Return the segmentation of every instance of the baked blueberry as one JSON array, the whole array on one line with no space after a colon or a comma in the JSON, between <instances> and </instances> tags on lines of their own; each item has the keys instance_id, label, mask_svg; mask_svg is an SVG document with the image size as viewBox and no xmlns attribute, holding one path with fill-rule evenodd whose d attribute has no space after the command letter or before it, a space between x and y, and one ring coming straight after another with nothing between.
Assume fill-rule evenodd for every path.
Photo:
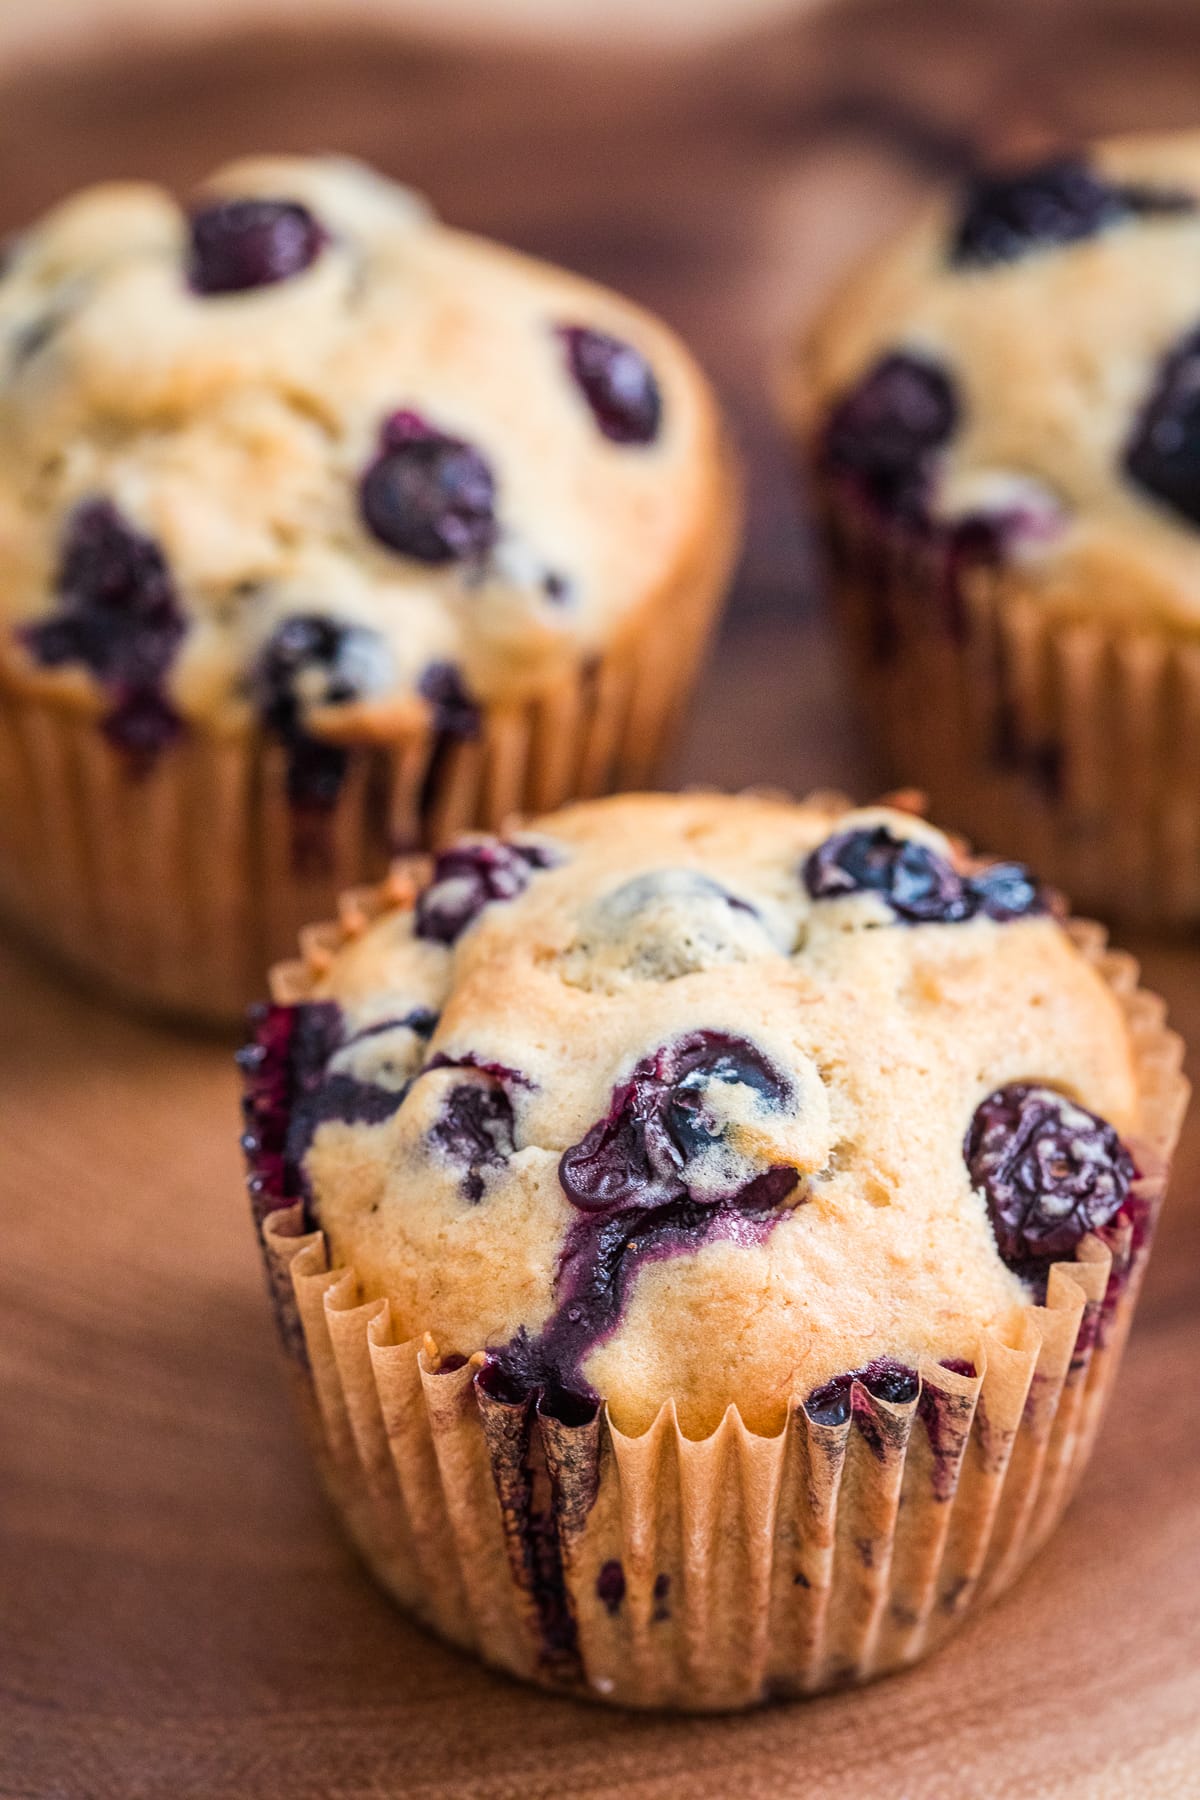
<instances>
[{"instance_id":1,"label":"baked blueberry","mask_svg":"<svg viewBox=\"0 0 1200 1800\"><path fill-rule=\"evenodd\" d=\"M1133 1161L1111 1124L1056 1090L1036 1083L1012 1083L990 1094L976 1109L963 1151L973 1185L984 1195L1001 1257L1019 1272L1053 1257L1069 1257L1085 1235L1107 1224L1125 1203L1135 1174Z\"/></svg>"},{"instance_id":2,"label":"baked blueberry","mask_svg":"<svg viewBox=\"0 0 1200 1800\"><path fill-rule=\"evenodd\" d=\"M606 333L580 326L561 326L558 333L565 347L569 370L585 397L601 433L613 442L629 445L648 445L657 438L661 426L662 402L658 381L646 358L631 345Z\"/></svg>"},{"instance_id":3,"label":"baked blueberry","mask_svg":"<svg viewBox=\"0 0 1200 1800\"><path fill-rule=\"evenodd\" d=\"M418 899L415 921L416 936L451 946L488 904L515 899L523 891L536 871L553 866L554 854L546 844L512 843L496 838L485 838L453 846L437 856L432 880Z\"/></svg>"},{"instance_id":4,"label":"baked blueberry","mask_svg":"<svg viewBox=\"0 0 1200 1800\"><path fill-rule=\"evenodd\" d=\"M461 672L455 664L443 660L427 665L418 684L418 690L422 697L430 702L435 728L450 737L466 739L476 737L480 729L481 717L479 707L468 691Z\"/></svg>"},{"instance_id":5,"label":"baked blueberry","mask_svg":"<svg viewBox=\"0 0 1200 1800\"><path fill-rule=\"evenodd\" d=\"M473 1203L482 1200L485 1187L484 1169L501 1165L514 1151L514 1115L511 1101L499 1082L493 1079L479 1079L454 1086L445 1097L439 1116L429 1130L429 1141L437 1151L464 1169L462 1184L465 1197Z\"/></svg>"},{"instance_id":6,"label":"baked blueberry","mask_svg":"<svg viewBox=\"0 0 1200 1800\"><path fill-rule=\"evenodd\" d=\"M830 473L852 480L871 504L886 514L915 524L924 521L939 453L946 447L961 423L961 407L951 375L939 365L916 354L898 351L885 354L835 406L826 424L821 448L822 460Z\"/></svg>"},{"instance_id":7,"label":"baked blueberry","mask_svg":"<svg viewBox=\"0 0 1200 1800\"><path fill-rule=\"evenodd\" d=\"M47 668L78 664L88 669L114 702L103 723L113 742L140 760L152 758L177 736L183 726L162 685L187 630L166 560L158 543L137 531L107 498L94 498L79 505L69 519L55 582L58 608L50 618L22 629L23 640L31 655Z\"/></svg>"},{"instance_id":8,"label":"baked blueberry","mask_svg":"<svg viewBox=\"0 0 1200 1800\"><path fill-rule=\"evenodd\" d=\"M484 556L496 541L495 484L490 465L476 446L439 431L413 411L399 411L390 417L383 428L379 453L361 478L360 501L364 521L375 537L389 548L420 561L434 565Z\"/></svg>"},{"instance_id":9,"label":"baked blueberry","mask_svg":"<svg viewBox=\"0 0 1200 1800\"><path fill-rule=\"evenodd\" d=\"M1125 468L1132 481L1194 526L1200 526L1200 330L1196 330L1170 351L1125 453Z\"/></svg>"},{"instance_id":10,"label":"baked blueberry","mask_svg":"<svg viewBox=\"0 0 1200 1800\"><path fill-rule=\"evenodd\" d=\"M874 1397L894 1405L908 1404L917 1397L919 1386L918 1374L914 1369L888 1358L879 1358L860 1369L849 1371L834 1377L811 1392L804 1404L806 1413L814 1423L828 1426L845 1424L850 1419L853 1383L858 1382Z\"/></svg>"},{"instance_id":11,"label":"baked blueberry","mask_svg":"<svg viewBox=\"0 0 1200 1800\"><path fill-rule=\"evenodd\" d=\"M957 923L981 916L1003 921L1034 915L1045 910L1044 895L1021 864L985 864L974 872L962 873L930 846L916 839L896 837L885 825L837 833L818 846L804 862L803 877L810 896L817 901L849 897L861 893L879 893L897 918L907 923Z\"/></svg>"},{"instance_id":12,"label":"baked blueberry","mask_svg":"<svg viewBox=\"0 0 1200 1800\"><path fill-rule=\"evenodd\" d=\"M346 746L317 737L307 728L308 713L315 708L344 705L363 699L386 683L391 659L382 638L372 630L318 613L289 615L276 626L259 653L250 675L251 689L263 726L288 748L288 795L294 806L321 811L332 807L339 796L351 756Z\"/></svg>"},{"instance_id":13,"label":"baked blueberry","mask_svg":"<svg viewBox=\"0 0 1200 1800\"><path fill-rule=\"evenodd\" d=\"M297 201L252 197L217 202L191 213L187 279L194 293L209 296L243 292L286 280L302 272L315 261L325 241L324 231L308 209Z\"/></svg>"},{"instance_id":14,"label":"baked blueberry","mask_svg":"<svg viewBox=\"0 0 1200 1800\"><path fill-rule=\"evenodd\" d=\"M957 267L982 267L1011 262L1040 249L1070 244L1094 236L1111 225L1136 216L1186 213L1195 209L1194 199L1178 192L1113 183L1083 162L1070 158L1059 158L1022 171L979 174L969 186L951 245L950 262Z\"/></svg>"},{"instance_id":15,"label":"baked blueberry","mask_svg":"<svg viewBox=\"0 0 1200 1800\"><path fill-rule=\"evenodd\" d=\"M631 1207L646 1208L683 1195L710 1205L739 1196L764 1175L769 1175L770 1205L787 1196L799 1180L794 1167L766 1170L740 1166L740 1159L718 1158L718 1180L700 1166L725 1134L716 1088L737 1086L751 1091L753 1111L760 1103L781 1108L793 1098L790 1084L750 1042L719 1032L701 1030L660 1048L637 1064L629 1080L614 1091L608 1115L562 1155L559 1171L561 1184L571 1202L585 1211L620 1211ZM756 1205L766 1190L755 1189Z\"/></svg>"}]
</instances>

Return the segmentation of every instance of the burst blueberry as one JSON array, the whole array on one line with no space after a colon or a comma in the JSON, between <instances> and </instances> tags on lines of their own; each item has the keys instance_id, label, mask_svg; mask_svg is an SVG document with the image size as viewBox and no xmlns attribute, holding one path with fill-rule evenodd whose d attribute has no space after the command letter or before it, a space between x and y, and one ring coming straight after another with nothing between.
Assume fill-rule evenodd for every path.
<instances>
[{"instance_id":1,"label":"burst blueberry","mask_svg":"<svg viewBox=\"0 0 1200 1800\"><path fill-rule=\"evenodd\" d=\"M877 1358L863 1368L839 1374L812 1391L804 1403L805 1411L814 1423L829 1426L844 1425L851 1416L853 1386L857 1382L874 1397L893 1405L909 1404L918 1397L919 1381L916 1370L889 1358Z\"/></svg>"},{"instance_id":2,"label":"burst blueberry","mask_svg":"<svg viewBox=\"0 0 1200 1800\"><path fill-rule=\"evenodd\" d=\"M57 610L51 618L23 629L22 638L32 657L49 668L77 664L88 669L109 695L111 706L102 723L107 736L139 766L145 766L182 731L182 722L162 686L187 629L163 551L154 540L137 531L107 498L94 498L79 505L69 519L56 578Z\"/></svg>"},{"instance_id":3,"label":"burst blueberry","mask_svg":"<svg viewBox=\"0 0 1200 1800\"><path fill-rule=\"evenodd\" d=\"M973 1185L983 1193L1001 1257L1018 1272L1051 1258L1070 1256L1083 1237L1109 1223L1127 1199L1135 1173L1133 1161L1114 1128L1105 1120L1054 1089L1035 1083L1012 1083L993 1092L977 1107L964 1146L964 1156Z\"/></svg>"},{"instance_id":4,"label":"burst blueberry","mask_svg":"<svg viewBox=\"0 0 1200 1800\"><path fill-rule=\"evenodd\" d=\"M531 843L513 843L491 837L452 846L437 856L432 880L418 898L414 930L417 937L451 946L490 903L515 899L527 886L534 873L553 865L554 855L548 846Z\"/></svg>"},{"instance_id":5,"label":"burst blueberry","mask_svg":"<svg viewBox=\"0 0 1200 1800\"><path fill-rule=\"evenodd\" d=\"M288 748L288 794L293 806L325 812L336 804L349 766L350 754L345 746L314 735L306 723L311 708L346 705L364 698L384 685L390 665L387 647L378 633L343 621L316 613L287 615L275 628L261 650L250 674L251 689L264 727Z\"/></svg>"},{"instance_id":6,"label":"burst blueberry","mask_svg":"<svg viewBox=\"0 0 1200 1800\"><path fill-rule=\"evenodd\" d=\"M501 1165L514 1152L514 1116L511 1100L497 1080L460 1083L452 1088L444 1100L441 1112L428 1134L431 1145L449 1160L464 1168L462 1187L466 1198L475 1204L482 1199L485 1188L484 1170Z\"/></svg>"}]
</instances>

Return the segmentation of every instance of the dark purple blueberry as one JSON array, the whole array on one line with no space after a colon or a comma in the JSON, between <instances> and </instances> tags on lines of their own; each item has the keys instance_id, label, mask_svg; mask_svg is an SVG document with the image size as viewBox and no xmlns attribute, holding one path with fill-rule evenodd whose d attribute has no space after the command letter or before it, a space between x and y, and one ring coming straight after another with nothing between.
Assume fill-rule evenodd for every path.
<instances>
[{"instance_id":1,"label":"dark purple blueberry","mask_svg":"<svg viewBox=\"0 0 1200 1800\"><path fill-rule=\"evenodd\" d=\"M624 1598L626 1590L626 1581L621 1561L611 1558L601 1566L596 1579L596 1595L610 1616L617 1616Z\"/></svg>"},{"instance_id":2,"label":"dark purple blueberry","mask_svg":"<svg viewBox=\"0 0 1200 1800\"><path fill-rule=\"evenodd\" d=\"M657 1205L688 1192L688 1164L719 1140L722 1128L705 1099L713 1083L748 1085L773 1105L782 1106L792 1098L790 1085L750 1042L721 1033L700 1030L659 1049L636 1066L630 1080L615 1090L608 1115L561 1156L560 1181L571 1202L585 1211L616 1211ZM796 1170L781 1170L782 1199L796 1184ZM729 1195L711 1195L712 1203Z\"/></svg>"},{"instance_id":3,"label":"dark purple blueberry","mask_svg":"<svg viewBox=\"0 0 1200 1800\"><path fill-rule=\"evenodd\" d=\"M823 431L822 460L832 474L852 480L872 505L889 515L915 522L924 521L937 458L959 427L961 408L950 374L939 366L910 353L894 352L884 355L833 409Z\"/></svg>"},{"instance_id":4,"label":"dark purple blueberry","mask_svg":"<svg viewBox=\"0 0 1200 1800\"><path fill-rule=\"evenodd\" d=\"M625 342L610 335L585 327L561 326L558 333L566 349L568 368L587 400L601 434L620 444L648 445L658 437L662 412L661 394L654 371L641 353Z\"/></svg>"},{"instance_id":5,"label":"dark purple blueberry","mask_svg":"<svg viewBox=\"0 0 1200 1800\"><path fill-rule=\"evenodd\" d=\"M431 705L435 729L459 740L478 737L481 723L480 709L466 688L461 672L454 663L441 661L428 664L419 681L417 690Z\"/></svg>"},{"instance_id":6,"label":"dark purple blueberry","mask_svg":"<svg viewBox=\"0 0 1200 1800\"><path fill-rule=\"evenodd\" d=\"M109 694L114 704L102 723L106 734L140 766L147 763L182 731L182 721L163 691L163 682L187 629L161 547L132 528L109 500L98 498L81 503L70 517L56 579L58 610L46 621L24 628L22 638L32 657L50 668L77 663L87 668Z\"/></svg>"},{"instance_id":7,"label":"dark purple blueberry","mask_svg":"<svg viewBox=\"0 0 1200 1800\"><path fill-rule=\"evenodd\" d=\"M443 434L411 410L393 414L383 427L379 454L366 470L359 489L362 518L375 537L390 548L423 562L437 564L484 556L496 542L495 487L491 468L481 452L468 442Z\"/></svg>"},{"instance_id":8,"label":"dark purple blueberry","mask_svg":"<svg viewBox=\"0 0 1200 1800\"><path fill-rule=\"evenodd\" d=\"M867 892L880 894L898 918L908 923L957 923L981 916L1004 921L1044 912L1045 897L1021 864L984 865L976 873L962 873L929 846L915 839L896 838L884 824L833 835L811 852L802 869L805 884L814 901L836 899Z\"/></svg>"},{"instance_id":9,"label":"dark purple blueberry","mask_svg":"<svg viewBox=\"0 0 1200 1800\"><path fill-rule=\"evenodd\" d=\"M874 1360L864 1368L838 1375L813 1391L805 1402L805 1410L814 1423L829 1426L845 1424L850 1419L853 1383L858 1382L874 1397L894 1405L908 1404L916 1398L919 1386L917 1371L886 1357Z\"/></svg>"},{"instance_id":10,"label":"dark purple blueberry","mask_svg":"<svg viewBox=\"0 0 1200 1800\"><path fill-rule=\"evenodd\" d=\"M969 185L951 246L950 261L956 267L984 267L1013 261L1039 249L1061 246L1092 237L1114 224L1139 215L1178 214L1195 210L1192 197L1176 192L1113 184L1085 164L1070 158L1059 158L1022 171L980 174Z\"/></svg>"},{"instance_id":11,"label":"dark purple blueberry","mask_svg":"<svg viewBox=\"0 0 1200 1800\"><path fill-rule=\"evenodd\" d=\"M207 296L241 292L273 284L299 274L314 262L326 240L324 232L309 210L298 202L278 199L246 198L216 202L191 214L187 278L192 291Z\"/></svg>"},{"instance_id":12,"label":"dark purple blueberry","mask_svg":"<svg viewBox=\"0 0 1200 1800\"><path fill-rule=\"evenodd\" d=\"M385 1087L330 1068L331 1060L346 1041L341 1009L333 1002L306 1002L291 1006L272 1004L254 1008L248 1016L253 1038L236 1056L244 1084L242 1107L245 1127L242 1144L248 1166L249 1187L255 1218L303 1199L310 1226L314 1221L303 1163L318 1127L328 1121L373 1125L386 1121L401 1105L406 1089Z\"/></svg>"},{"instance_id":13,"label":"dark purple blueberry","mask_svg":"<svg viewBox=\"0 0 1200 1800\"><path fill-rule=\"evenodd\" d=\"M977 1375L977 1369L975 1364L971 1359L955 1358L941 1358L939 1366L949 1371L968 1379L974 1379Z\"/></svg>"},{"instance_id":14,"label":"dark purple blueberry","mask_svg":"<svg viewBox=\"0 0 1200 1800\"><path fill-rule=\"evenodd\" d=\"M260 651L250 675L251 690L264 728L286 745L288 753L288 797L295 807L319 812L331 810L338 798L350 763L347 747L315 736L307 730L306 718L311 707L347 705L382 687L390 666L385 641L376 632L319 614L298 614L285 617L275 628Z\"/></svg>"},{"instance_id":15,"label":"dark purple blueberry","mask_svg":"<svg viewBox=\"0 0 1200 1800\"><path fill-rule=\"evenodd\" d=\"M553 855L544 845L510 843L497 838L486 838L453 846L437 855L432 879L417 901L415 931L417 937L451 946L490 902L512 900L521 894L536 871L552 866Z\"/></svg>"},{"instance_id":16,"label":"dark purple blueberry","mask_svg":"<svg viewBox=\"0 0 1200 1800\"><path fill-rule=\"evenodd\" d=\"M1084 1236L1108 1224L1126 1200L1135 1172L1133 1161L1111 1124L1052 1089L1033 1083L1012 1083L992 1093L976 1110L964 1146L964 1156L973 1186L984 1194L1001 1258L1018 1272L1051 1258L1069 1256Z\"/></svg>"},{"instance_id":17,"label":"dark purple blueberry","mask_svg":"<svg viewBox=\"0 0 1200 1800\"><path fill-rule=\"evenodd\" d=\"M617 1324L635 1274L648 1261L694 1253L708 1242L761 1243L788 1210L799 1176L792 1166L746 1167L744 1180L731 1182L722 1192L692 1192L693 1157L719 1140L722 1124L706 1109L705 1098L713 1083L740 1082L753 1088L774 1106L792 1101L792 1087L750 1043L722 1033L699 1031L660 1049L637 1065L631 1080L614 1090L608 1115L560 1159L560 1183L580 1214L569 1229L556 1276L556 1310L535 1338L522 1331L506 1345L489 1350L489 1389L516 1400L538 1393L542 1408L572 1424L593 1418L599 1401L580 1373L587 1355Z\"/></svg>"},{"instance_id":18,"label":"dark purple blueberry","mask_svg":"<svg viewBox=\"0 0 1200 1800\"><path fill-rule=\"evenodd\" d=\"M515 1149L513 1107L500 1083L461 1083L451 1089L444 1100L440 1114L428 1133L430 1144L449 1160L465 1169L462 1186L465 1195L473 1204L483 1197L485 1185L483 1169L502 1165Z\"/></svg>"},{"instance_id":19,"label":"dark purple blueberry","mask_svg":"<svg viewBox=\"0 0 1200 1800\"><path fill-rule=\"evenodd\" d=\"M1194 526L1200 526L1200 329L1191 333L1168 354L1125 453L1125 469L1132 481Z\"/></svg>"}]
</instances>

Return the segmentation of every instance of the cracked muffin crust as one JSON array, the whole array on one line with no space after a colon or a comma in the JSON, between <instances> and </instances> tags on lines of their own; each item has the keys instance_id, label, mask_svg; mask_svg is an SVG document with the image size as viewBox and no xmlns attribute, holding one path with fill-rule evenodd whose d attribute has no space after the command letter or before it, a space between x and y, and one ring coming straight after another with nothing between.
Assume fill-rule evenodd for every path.
<instances>
[{"instance_id":1,"label":"cracked muffin crust","mask_svg":"<svg viewBox=\"0 0 1200 1800\"><path fill-rule=\"evenodd\" d=\"M1121 1213L1134 1174L1123 1141L1138 1134L1141 1099L1127 1024L1114 994L1068 936L1047 896L1019 866L974 863L940 832L904 811L751 797L641 795L570 808L498 840L459 844L373 920L353 923L299 1002L265 1009L244 1060L251 1189L260 1215L298 1202L369 1297L389 1298L398 1339L430 1331L443 1359L486 1353L480 1380L503 1399L538 1394L548 1414L575 1421L604 1401L621 1431L643 1431L670 1398L686 1434L702 1437L734 1403L752 1431L777 1430L791 1396L841 1394L853 1372L894 1399L922 1361L969 1372L984 1334L1006 1334L1044 1289L1048 1262Z\"/></svg>"},{"instance_id":2,"label":"cracked muffin crust","mask_svg":"<svg viewBox=\"0 0 1200 1800\"><path fill-rule=\"evenodd\" d=\"M3 414L0 424L0 605L9 622L8 647L60 695L99 705L115 742L144 757L196 720L234 730L254 717L284 740L386 735L399 721L432 717L451 679L465 706L522 700L627 633L730 506L718 419L707 386L672 333L633 305L582 280L439 225L416 197L351 161L267 158L233 163L211 178L190 211L152 185L99 186L65 202L10 245L0 278Z\"/></svg>"}]
</instances>

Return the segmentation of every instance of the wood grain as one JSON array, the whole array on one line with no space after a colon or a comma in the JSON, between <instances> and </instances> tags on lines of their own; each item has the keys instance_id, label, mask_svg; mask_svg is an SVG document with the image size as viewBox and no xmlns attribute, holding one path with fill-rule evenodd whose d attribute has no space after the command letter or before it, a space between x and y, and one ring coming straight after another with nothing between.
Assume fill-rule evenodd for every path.
<instances>
[{"instance_id":1,"label":"wood grain","mask_svg":"<svg viewBox=\"0 0 1200 1800\"><path fill-rule=\"evenodd\" d=\"M621 1717L521 1690L424 1637L380 1598L342 1543L322 1502L289 1413L241 1191L229 1046L151 1028L104 1010L11 943L0 959L0 1795L126 1800L404 1795L407 1800L715 1796L962 1800L964 1796L1177 1797L1200 1795L1200 1442L1193 1426L1200 1365L1200 1120L1191 1125L1116 1402L1082 1493L1053 1544L1017 1589L925 1667L869 1690L738 1719L683 1722ZM594 272L659 307L691 336L728 394L754 478L750 545L722 643L693 713L679 779L872 788L822 613L765 378L792 325L856 248L889 225L930 177L997 141L1039 141L1112 126L1191 121L1200 21L1069 29L1051 7L911 4L857 9L682 62L556 61L533 52L479 55L373 37L262 39L0 80L4 223L15 224L73 183L102 174L157 173L183 183L221 156L270 145L355 149L427 187L447 215ZM1158 946L1146 954L1148 978L1169 995L1177 1023L1200 1044L1200 961L1191 946Z\"/></svg>"}]
</instances>

